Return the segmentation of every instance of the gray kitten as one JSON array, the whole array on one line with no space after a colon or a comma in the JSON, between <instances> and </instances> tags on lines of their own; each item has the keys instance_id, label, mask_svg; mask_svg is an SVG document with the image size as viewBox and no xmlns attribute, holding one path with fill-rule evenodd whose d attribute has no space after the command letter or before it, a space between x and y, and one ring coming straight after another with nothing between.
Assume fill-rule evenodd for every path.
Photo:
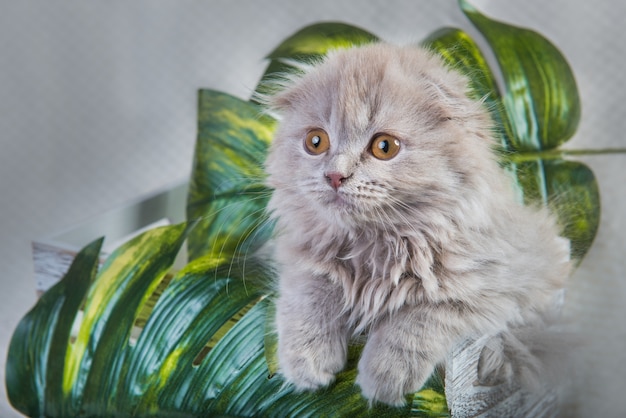
<instances>
[{"instance_id":1,"label":"gray kitten","mask_svg":"<svg viewBox=\"0 0 626 418\"><path fill-rule=\"evenodd\" d=\"M548 210L520 205L513 183L496 161L491 119L481 103L468 99L466 77L446 68L441 60L424 49L378 44L330 53L322 62L282 83L282 91L270 100L281 121L266 162L269 186L274 190L269 206L276 223L276 255L280 276L276 318L279 372L299 390L312 390L329 385L346 364L347 345L352 335L368 335L359 363L357 383L367 399L402 406L406 394L417 391L455 344L465 338L487 334L504 336L496 347L503 347L514 337L506 330L542 322L542 313L549 309L570 270L569 245ZM484 374L512 369L503 362L504 349L489 352L481 362Z\"/></svg>"}]
</instances>

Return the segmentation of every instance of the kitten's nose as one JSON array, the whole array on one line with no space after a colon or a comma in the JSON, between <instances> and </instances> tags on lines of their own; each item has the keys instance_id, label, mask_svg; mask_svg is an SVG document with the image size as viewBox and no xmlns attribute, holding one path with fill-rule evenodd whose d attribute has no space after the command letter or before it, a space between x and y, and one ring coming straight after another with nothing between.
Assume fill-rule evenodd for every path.
<instances>
[{"instance_id":1,"label":"kitten's nose","mask_svg":"<svg viewBox=\"0 0 626 418\"><path fill-rule=\"evenodd\" d=\"M330 172L325 174L325 176L329 183L333 188L334 190L338 190L339 187L344 183L347 178L347 177L342 174L343 173L335 172Z\"/></svg>"}]
</instances>

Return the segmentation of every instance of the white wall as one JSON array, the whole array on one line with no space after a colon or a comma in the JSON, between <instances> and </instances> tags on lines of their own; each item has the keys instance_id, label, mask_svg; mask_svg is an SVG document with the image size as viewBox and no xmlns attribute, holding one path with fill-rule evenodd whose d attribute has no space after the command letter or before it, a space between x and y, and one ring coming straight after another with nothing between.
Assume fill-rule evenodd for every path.
<instances>
[{"instance_id":1,"label":"white wall","mask_svg":"<svg viewBox=\"0 0 626 418\"><path fill-rule=\"evenodd\" d=\"M452 25L472 30L453 0L380 0L376 1L296 0L192 0L170 1L0 0L0 267L0 376L3 382L7 342L17 322L35 301L30 241L63 230L145 194L179 182L188 176L195 137L195 91L206 86L247 98L264 68L263 57L282 39L306 24L322 20L340 20L361 26L392 42L417 41L436 28ZM626 226L623 219L626 196L625 156L587 158L597 175L604 202L601 228L593 249L571 282L568 310L589 339L579 356L573 388L579 416L620 416L626 409L626 327L621 323L626 316L625 245ZM619 0L551 0L501 1L475 0L475 5L488 14L519 25L537 29L555 42L569 59L577 76L584 107L583 121L575 138L567 146L574 148L626 147L626 74L623 70L626 35L622 24L626 3ZM0 396L0 417L14 416L4 396Z\"/></svg>"}]
</instances>

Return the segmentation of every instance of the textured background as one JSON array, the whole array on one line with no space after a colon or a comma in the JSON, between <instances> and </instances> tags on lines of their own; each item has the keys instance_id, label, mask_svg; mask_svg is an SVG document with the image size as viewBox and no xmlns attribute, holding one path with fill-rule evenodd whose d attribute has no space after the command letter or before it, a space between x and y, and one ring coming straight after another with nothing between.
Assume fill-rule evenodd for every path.
<instances>
[{"instance_id":1,"label":"textured background","mask_svg":"<svg viewBox=\"0 0 626 418\"><path fill-rule=\"evenodd\" d=\"M207 0L164 1L0 0L0 267L0 376L3 382L7 342L16 324L35 300L30 241L64 230L144 195L182 181L189 175L195 134L196 89L206 86L247 98L264 69L263 57L281 40L306 24L322 20L339 20L361 26L392 42L418 41L435 28L451 25L465 28L475 33L452 0L309 1ZM624 242L626 227L623 217L626 198L626 156L605 156L585 159L597 175L603 199L602 223L595 245L571 281L567 309L587 340L572 366L575 378L569 382L570 406L566 416L621 416L626 409L626 290ZM626 2L619 0L551 0L501 1L475 0L475 6L493 17L538 30L554 42L568 58L576 73L583 102L583 119L577 135L566 145L571 148L625 147L626 105L624 48L626 37L621 20L626 13ZM0 417L16 416L3 394L0 398Z\"/></svg>"}]
</instances>

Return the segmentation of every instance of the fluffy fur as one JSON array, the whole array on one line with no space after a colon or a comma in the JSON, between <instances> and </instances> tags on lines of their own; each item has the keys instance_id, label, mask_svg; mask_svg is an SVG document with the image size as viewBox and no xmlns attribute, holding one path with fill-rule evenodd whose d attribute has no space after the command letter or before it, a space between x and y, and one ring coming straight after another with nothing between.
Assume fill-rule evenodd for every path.
<instances>
[{"instance_id":1,"label":"fluffy fur","mask_svg":"<svg viewBox=\"0 0 626 418\"><path fill-rule=\"evenodd\" d=\"M570 270L568 241L560 237L558 225L547 210L521 205L512 181L498 164L494 151L491 119L481 103L468 99L466 77L446 68L439 58L422 49L378 44L334 52L318 64L287 81L269 105L282 118L266 162L269 185L274 191L269 206L276 223L276 257L279 267L279 296L277 303L278 360L282 375L299 389L313 390L330 384L346 364L347 343L352 335L367 334L367 340L359 362L357 383L368 399L394 405L404 404L405 394L417 391L454 345L466 337L488 334L504 336L509 328L539 323ZM505 337L481 361L485 382L492 371L507 374L513 369L503 366L504 348L515 346ZM400 140L400 152L389 160L377 160L370 150L372 139L382 132ZM312 156L303 144L311 129L324 129L331 143L328 151ZM339 173L343 179L333 186L328 173Z\"/></svg>"}]
</instances>

